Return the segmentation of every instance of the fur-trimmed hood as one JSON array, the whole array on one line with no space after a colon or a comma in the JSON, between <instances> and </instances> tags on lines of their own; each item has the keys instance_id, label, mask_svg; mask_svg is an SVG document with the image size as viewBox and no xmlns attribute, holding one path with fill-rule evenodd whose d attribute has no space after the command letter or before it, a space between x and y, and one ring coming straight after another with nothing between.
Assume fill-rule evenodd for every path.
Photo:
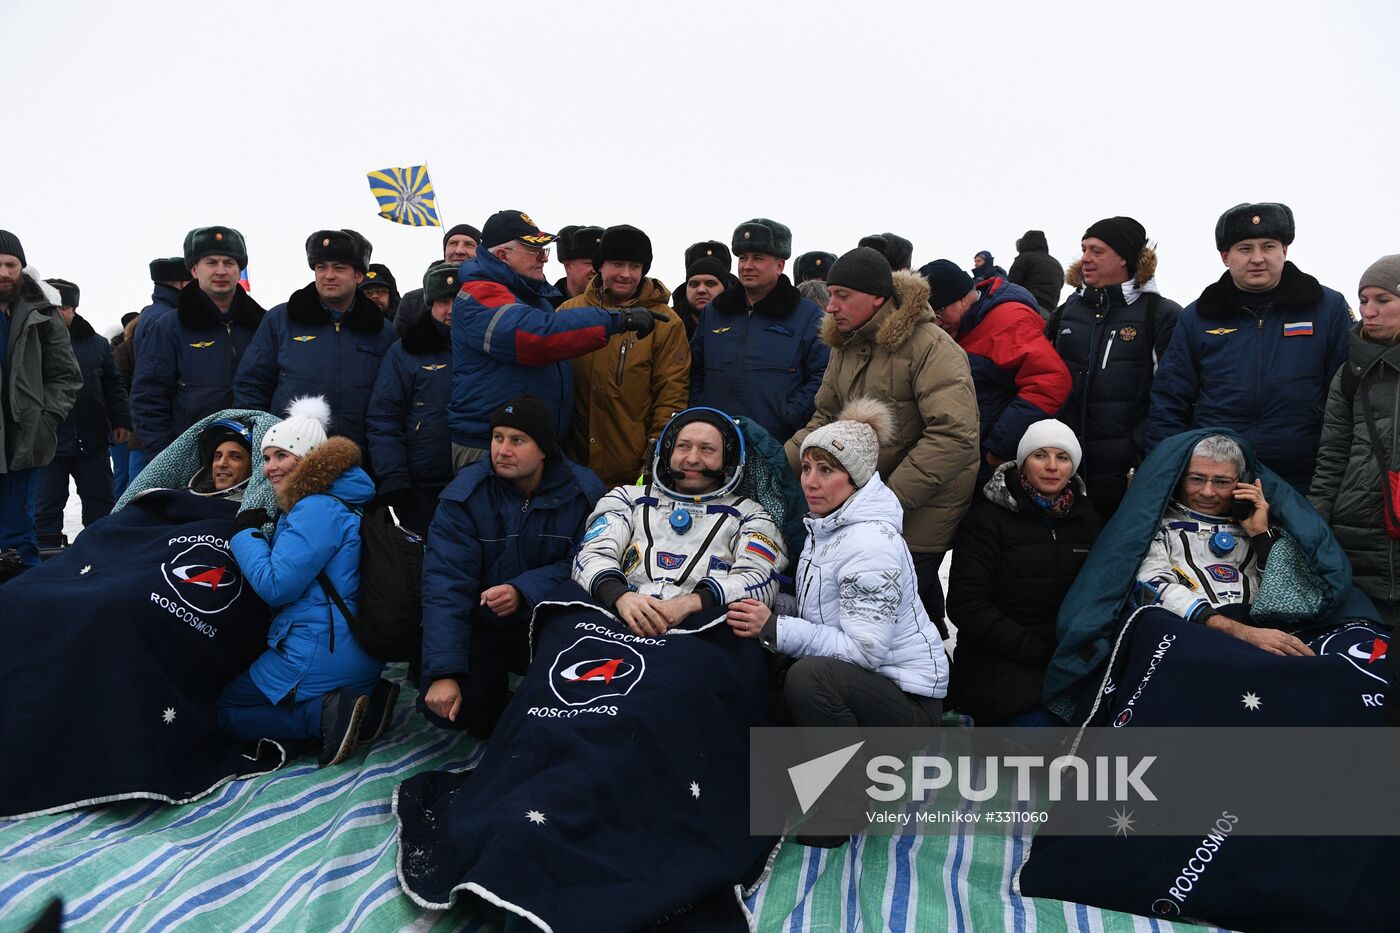
<instances>
[{"instance_id":1,"label":"fur-trimmed hood","mask_svg":"<svg viewBox=\"0 0 1400 933\"><path fill-rule=\"evenodd\" d=\"M1265 300L1276 309L1311 308L1322 303L1324 295L1322 286L1316 278L1301 271L1291 262L1285 262L1279 284L1268 293L1248 293L1237 289L1228 270L1218 280L1203 291L1196 304L1197 313L1204 318L1223 318L1238 313L1244 305Z\"/></svg>"},{"instance_id":2,"label":"fur-trimmed hood","mask_svg":"<svg viewBox=\"0 0 1400 933\"><path fill-rule=\"evenodd\" d=\"M1013 512L1030 511L1029 496L1020 487L1018 467L1016 461L1007 461L996 468L991 477L982 487L983 496L992 503ZM1074 496L1073 510L1088 506L1087 487L1077 472L1071 476L1070 483ZM1013 480L1013 471L1017 474Z\"/></svg>"},{"instance_id":3,"label":"fur-trimmed hood","mask_svg":"<svg viewBox=\"0 0 1400 933\"><path fill-rule=\"evenodd\" d=\"M354 504L363 504L373 498L374 486L367 474L358 469L362 459L361 450L355 442L343 436L333 436L305 456L277 492L278 508L285 513L290 512L299 501L310 496L329 492L336 486L335 495Z\"/></svg>"},{"instance_id":4,"label":"fur-trimmed hood","mask_svg":"<svg viewBox=\"0 0 1400 933\"><path fill-rule=\"evenodd\" d=\"M222 325L217 308L195 281L191 281L187 286L181 289L176 300L176 308L181 324L192 330L209 330ZM230 308L231 314L230 323L244 325L256 330L266 312L241 286L236 288Z\"/></svg>"},{"instance_id":5,"label":"fur-trimmed hood","mask_svg":"<svg viewBox=\"0 0 1400 933\"><path fill-rule=\"evenodd\" d=\"M1139 256L1137 270L1131 282L1138 291L1156 291L1155 284L1150 289L1148 284L1153 282L1158 262L1155 251L1151 245L1144 247ZM1077 291L1085 288L1080 260L1076 260L1069 267L1065 275L1066 284Z\"/></svg>"},{"instance_id":6,"label":"fur-trimmed hood","mask_svg":"<svg viewBox=\"0 0 1400 933\"><path fill-rule=\"evenodd\" d=\"M827 315L822 325L821 338L835 349L857 340L871 340L886 350L893 351L905 342L919 323L936 321L935 315L929 303L930 290L927 280L917 272L902 270L893 273L893 297L865 324L850 334L841 334L832 315Z\"/></svg>"},{"instance_id":7,"label":"fur-trimmed hood","mask_svg":"<svg viewBox=\"0 0 1400 933\"><path fill-rule=\"evenodd\" d=\"M333 324L332 315L323 307L314 282L291 294L287 302L287 314L289 319L305 327ZM344 314L342 321L350 330L368 334L377 334L383 327L390 326L379 309L357 288L354 294L354 301L350 309Z\"/></svg>"},{"instance_id":8,"label":"fur-trimmed hood","mask_svg":"<svg viewBox=\"0 0 1400 933\"><path fill-rule=\"evenodd\" d=\"M404 351L412 356L429 356L449 352L451 347L450 332L433 317L432 308L424 308L423 313L413 321L403 333L401 339Z\"/></svg>"}]
</instances>

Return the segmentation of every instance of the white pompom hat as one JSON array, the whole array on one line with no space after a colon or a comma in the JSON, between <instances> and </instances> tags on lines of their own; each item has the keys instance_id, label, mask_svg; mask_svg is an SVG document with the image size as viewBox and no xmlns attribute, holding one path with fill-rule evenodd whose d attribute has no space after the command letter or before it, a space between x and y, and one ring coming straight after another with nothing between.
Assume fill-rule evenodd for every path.
<instances>
[{"instance_id":1,"label":"white pompom hat","mask_svg":"<svg viewBox=\"0 0 1400 933\"><path fill-rule=\"evenodd\" d=\"M299 458L304 457L327 440L327 429L331 422L331 413L326 399L321 396L308 396L294 399L287 409L288 418L276 424L265 433L262 445L264 450L274 447L286 450Z\"/></svg>"},{"instance_id":2,"label":"white pompom hat","mask_svg":"<svg viewBox=\"0 0 1400 933\"><path fill-rule=\"evenodd\" d=\"M1082 449L1079 441L1070 427L1057 419L1045 419L1033 423L1026 430L1017 448L1016 461L1018 468L1023 468L1026 459L1039 448L1056 448L1064 451L1069 455L1074 472L1078 471L1082 458Z\"/></svg>"}]
</instances>

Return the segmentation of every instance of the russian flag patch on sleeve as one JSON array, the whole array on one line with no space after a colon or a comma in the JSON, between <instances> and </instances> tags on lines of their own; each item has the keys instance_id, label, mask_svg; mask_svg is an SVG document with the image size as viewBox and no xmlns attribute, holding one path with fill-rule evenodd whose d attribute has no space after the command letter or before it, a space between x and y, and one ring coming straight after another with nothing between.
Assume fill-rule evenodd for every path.
<instances>
[{"instance_id":1,"label":"russian flag patch on sleeve","mask_svg":"<svg viewBox=\"0 0 1400 933\"><path fill-rule=\"evenodd\" d=\"M745 550L758 555L771 563L775 563L777 559L776 554L760 543L754 540L750 540L747 544Z\"/></svg>"},{"instance_id":2,"label":"russian flag patch on sleeve","mask_svg":"<svg viewBox=\"0 0 1400 933\"><path fill-rule=\"evenodd\" d=\"M1283 333L1285 337L1296 336L1309 336L1313 335L1313 322L1309 321L1302 322L1285 322L1283 328Z\"/></svg>"}]
</instances>

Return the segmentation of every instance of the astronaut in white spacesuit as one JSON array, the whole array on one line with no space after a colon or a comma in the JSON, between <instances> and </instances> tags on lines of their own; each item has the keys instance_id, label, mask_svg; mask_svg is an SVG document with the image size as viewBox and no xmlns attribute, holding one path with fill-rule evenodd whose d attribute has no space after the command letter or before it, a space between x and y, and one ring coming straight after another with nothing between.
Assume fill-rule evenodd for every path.
<instances>
[{"instance_id":1,"label":"astronaut in white spacesuit","mask_svg":"<svg viewBox=\"0 0 1400 933\"><path fill-rule=\"evenodd\" d=\"M788 563L781 535L771 516L761 505L734 492L742 477L746 456L744 437L731 417L713 408L695 407L676 414L661 432L654 452L651 482L643 486L619 486L602 498L590 517L571 576L602 605L616 613L636 635L660 635L690 614L750 597L771 604L779 589L778 575Z\"/></svg>"},{"instance_id":2,"label":"astronaut in white spacesuit","mask_svg":"<svg viewBox=\"0 0 1400 933\"><path fill-rule=\"evenodd\" d=\"M1203 438L1193 450L1188 467L1164 513L1157 532L1138 571L1137 596L1142 604L1159 605L1188 621L1220 630L1274 654L1300 656L1314 654L1302 641L1280 630L1255 626L1248 622L1248 608L1258 589L1273 537L1269 522L1269 508L1260 481L1247 482L1245 454L1234 440L1221 434Z\"/></svg>"}]
</instances>

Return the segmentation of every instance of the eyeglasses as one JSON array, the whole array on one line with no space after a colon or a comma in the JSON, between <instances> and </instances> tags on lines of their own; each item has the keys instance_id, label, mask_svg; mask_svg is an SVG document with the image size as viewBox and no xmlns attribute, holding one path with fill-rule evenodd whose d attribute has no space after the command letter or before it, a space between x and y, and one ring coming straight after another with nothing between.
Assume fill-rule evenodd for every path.
<instances>
[{"instance_id":1,"label":"eyeglasses","mask_svg":"<svg viewBox=\"0 0 1400 933\"><path fill-rule=\"evenodd\" d=\"M502 247L509 250L522 252L548 260L550 254L550 249L546 248L536 249L527 247L511 245Z\"/></svg>"},{"instance_id":2,"label":"eyeglasses","mask_svg":"<svg viewBox=\"0 0 1400 933\"><path fill-rule=\"evenodd\" d=\"M1232 490L1238 481L1235 477L1207 477L1197 474L1188 474L1185 478L1185 485L1190 488L1200 488L1208 485L1218 490Z\"/></svg>"}]
</instances>

